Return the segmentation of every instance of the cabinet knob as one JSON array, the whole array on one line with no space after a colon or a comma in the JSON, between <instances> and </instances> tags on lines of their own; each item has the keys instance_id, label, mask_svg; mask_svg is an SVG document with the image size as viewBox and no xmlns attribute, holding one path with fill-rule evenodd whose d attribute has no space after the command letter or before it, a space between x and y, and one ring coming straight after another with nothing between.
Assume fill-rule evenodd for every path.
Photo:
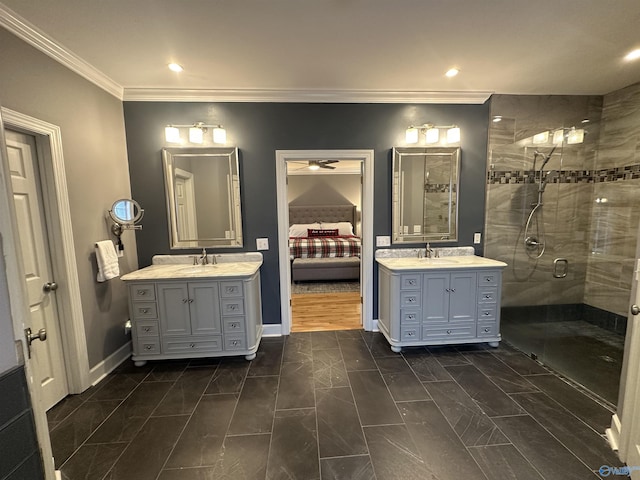
<instances>
[{"instance_id":1,"label":"cabinet knob","mask_svg":"<svg viewBox=\"0 0 640 480\"><path fill-rule=\"evenodd\" d=\"M189 299L188 301L189 303L193 303L194 300L193 299Z\"/></svg>"},{"instance_id":2,"label":"cabinet knob","mask_svg":"<svg viewBox=\"0 0 640 480\"><path fill-rule=\"evenodd\" d=\"M137 290L137 295L142 296L146 295L146 290Z\"/></svg>"},{"instance_id":3,"label":"cabinet knob","mask_svg":"<svg viewBox=\"0 0 640 480\"><path fill-rule=\"evenodd\" d=\"M450 292L451 290L448 288L445 289L446 292Z\"/></svg>"},{"instance_id":4,"label":"cabinet knob","mask_svg":"<svg viewBox=\"0 0 640 480\"><path fill-rule=\"evenodd\" d=\"M491 297L491 295L485 295L484 298L486 299L490 299Z\"/></svg>"},{"instance_id":5,"label":"cabinet knob","mask_svg":"<svg viewBox=\"0 0 640 480\"><path fill-rule=\"evenodd\" d=\"M236 340L234 340L231 342L233 346L237 346L239 342Z\"/></svg>"},{"instance_id":6,"label":"cabinet knob","mask_svg":"<svg viewBox=\"0 0 640 480\"><path fill-rule=\"evenodd\" d=\"M150 330L150 327L144 327L143 331L144 330L146 332L150 332L151 328Z\"/></svg>"},{"instance_id":7,"label":"cabinet knob","mask_svg":"<svg viewBox=\"0 0 640 480\"><path fill-rule=\"evenodd\" d=\"M484 330L484 332L488 333L490 330L490 328L489 327L485 327Z\"/></svg>"},{"instance_id":8,"label":"cabinet knob","mask_svg":"<svg viewBox=\"0 0 640 480\"><path fill-rule=\"evenodd\" d=\"M453 288L450 290L452 293L455 293L456 290Z\"/></svg>"},{"instance_id":9,"label":"cabinet knob","mask_svg":"<svg viewBox=\"0 0 640 480\"><path fill-rule=\"evenodd\" d=\"M140 311L141 313L145 314L149 312L149 309L147 308L141 308Z\"/></svg>"},{"instance_id":10,"label":"cabinet knob","mask_svg":"<svg viewBox=\"0 0 640 480\"><path fill-rule=\"evenodd\" d=\"M152 345L148 345L148 344L143 347L147 350L151 350L152 349Z\"/></svg>"},{"instance_id":11,"label":"cabinet knob","mask_svg":"<svg viewBox=\"0 0 640 480\"><path fill-rule=\"evenodd\" d=\"M193 344L192 342L190 345L190 348L194 348L195 346L194 342Z\"/></svg>"},{"instance_id":12,"label":"cabinet knob","mask_svg":"<svg viewBox=\"0 0 640 480\"><path fill-rule=\"evenodd\" d=\"M450 334L453 332L451 330L446 330L448 331L445 333Z\"/></svg>"},{"instance_id":13,"label":"cabinet knob","mask_svg":"<svg viewBox=\"0 0 640 480\"><path fill-rule=\"evenodd\" d=\"M486 277L486 281L489 282L491 282L493 279L493 277Z\"/></svg>"},{"instance_id":14,"label":"cabinet knob","mask_svg":"<svg viewBox=\"0 0 640 480\"><path fill-rule=\"evenodd\" d=\"M415 332L411 331L409 331L408 333L407 331L407 336L415 336Z\"/></svg>"},{"instance_id":15,"label":"cabinet knob","mask_svg":"<svg viewBox=\"0 0 640 480\"><path fill-rule=\"evenodd\" d=\"M489 316L490 314L490 312L486 311L484 312L483 313L484 316Z\"/></svg>"},{"instance_id":16,"label":"cabinet knob","mask_svg":"<svg viewBox=\"0 0 640 480\"><path fill-rule=\"evenodd\" d=\"M185 302L185 305L188 301L188 298L187 300L186 298L182 300L184 304Z\"/></svg>"}]
</instances>

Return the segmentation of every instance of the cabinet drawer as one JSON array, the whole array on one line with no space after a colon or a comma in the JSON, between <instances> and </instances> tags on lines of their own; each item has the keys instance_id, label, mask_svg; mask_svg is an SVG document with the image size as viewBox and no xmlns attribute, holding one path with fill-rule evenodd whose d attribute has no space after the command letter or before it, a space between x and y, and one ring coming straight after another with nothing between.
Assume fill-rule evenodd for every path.
<instances>
[{"instance_id":1,"label":"cabinet drawer","mask_svg":"<svg viewBox=\"0 0 640 480\"><path fill-rule=\"evenodd\" d=\"M163 353L167 354L172 353L195 352L216 352L222 350L222 336L217 336L204 339L195 339L187 337L167 339L163 339Z\"/></svg>"},{"instance_id":2,"label":"cabinet drawer","mask_svg":"<svg viewBox=\"0 0 640 480\"><path fill-rule=\"evenodd\" d=\"M246 340L244 336L233 335L229 336L225 335L224 340L224 350L246 350Z\"/></svg>"},{"instance_id":3,"label":"cabinet drawer","mask_svg":"<svg viewBox=\"0 0 640 480\"><path fill-rule=\"evenodd\" d=\"M220 283L220 293L222 297L243 297L243 288L242 281L227 281Z\"/></svg>"},{"instance_id":4,"label":"cabinet drawer","mask_svg":"<svg viewBox=\"0 0 640 480\"><path fill-rule=\"evenodd\" d=\"M154 354L161 354L159 337L150 337L138 339L137 344L136 355Z\"/></svg>"},{"instance_id":5,"label":"cabinet drawer","mask_svg":"<svg viewBox=\"0 0 640 480\"><path fill-rule=\"evenodd\" d=\"M155 293L155 289L154 285L144 284L134 284L130 286L130 293L132 301L154 301L156 298Z\"/></svg>"},{"instance_id":6,"label":"cabinet drawer","mask_svg":"<svg viewBox=\"0 0 640 480\"><path fill-rule=\"evenodd\" d=\"M410 292L400 291L400 308L409 307L419 307L421 304L421 292Z\"/></svg>"},{"instance_id":7,"label":"cabinet drawer","mask_svg":"<svg viewBox=\"0 0 640 480\"><path fill-rule=\"evenodd\" d=\"M486 287L478 289L478 304L487 303L497 303L498 292L496 287Z\"/></svg>"},{"instance_id":8,"label":"cabinet drawer","mask_svg":"<svg viewBox=\"0 0 640 480\"><path fill-rule=\"evenodd\" d=\"M495 272L488 272L484 273L479 273L479 282L478 282L480 287L485 286L497 286L498 284L499 274Z\"/></svg>"},{"instance_id":9,"label":"cabinet drawer","mask_svg":"<svg viewBox=\"0 0 640 480\"><path fill-rule=\"evenodd\" d=\"M229 334L238 333L245 333L245 317L233 317L231 318L223 318L223 330L225 335Z\"/></svg>"},{"instance_id":10,"label":"cabinet drawer","mask_svg":"<svg viewBox=\"0 0 640 480\"><path fill-rule=\"evenodd\" d=\"M407 274L405 275L401 275L400 282L400 288L403 290L421 290L421 276L417 274Z\"/></svg>"},{"instance_id":11,"label":"cabinet drawer","mask_svg":"<svg viewBox=\"0 0 640 480\"><path fill-rule=\"evenodd\" d=\"M157 306L155 302L134 302L132 306L132 314L134 319L157 318Z\"/></svg>"},{"instance_id":12,"label":"cabinet drawer","mask_svg":"<svg viewBox=\"0 0 640 480\"><path fill-rule=\"evenodd\" d=\"M421 318L421 311L419 310L406 309L402 309L400 318L401 322L401 325L407 324L418 323Z\"/></svg>"},{"instance_id":13,"label":"cabinet drawer","mask_svg":"<svg viewBox=\"0 0 640 480\"><path fill-rule=\"evenodd\" d=\"M497 317L497 312L498 308L497 304L493 303L494 304L480 304L478 308L478 321L494 321Z\"/></svg>"},{"instance_id":14,"label":"cabinet drawer","mask_svg":"<svg viewBox=\"0 0 640 480\"><path fill-rule=\"evenodd\" d=\"M244 307L242 299L221 299L222 315L244 315Z\"/></svg>"},{"instance_id":15,"label":"cabinet drawer","mask_svg":"<svg viewBox=\"0 0 640 480\"><path fill-rule=\"evenodd\" d=\"M159 336L159 329L157 321L136 321L135 325L137 337Z\"/></svg>"},{"instance_id":16,"label":"cabinet drawer","mask_svg":"<svg viewBox=\"0 0 640 480\"><path fill-rule=\"evenodd\" d=\"M435 327L431 326L423 329L423 339L426 340L465 338L472 338L476 336L476 323L471 323L466 326L457 326L453 327L449 326Z\"/></svg>"},{"instance_id":17,"label":"cabinet drawer","mask_svg":"<svg viewBox=\"0 0 640 480\"><path fill-rule=\"evenodd\" d=\"M477 328L477 337L494 337L498 335L498 327L497 323L493 322L494 323L478 323Z\"/></svg>"},{"instance_id":18,"label":"cabinet drawer","mask_svg":"<svg viewBox=\"0 0 640 480\"><path fill-rule=\"evenodd\" d=\"M420 326L417 325L413 327L409 327L401 326L401 341L420 341Z\"/></svg>"}]
</instances>

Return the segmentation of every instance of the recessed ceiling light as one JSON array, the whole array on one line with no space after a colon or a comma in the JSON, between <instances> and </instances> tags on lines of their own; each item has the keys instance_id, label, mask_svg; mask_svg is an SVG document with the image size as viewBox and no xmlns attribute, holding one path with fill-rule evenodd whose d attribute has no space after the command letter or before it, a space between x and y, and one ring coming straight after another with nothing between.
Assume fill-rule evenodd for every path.
<instances>
[{"instance_id":1,"label":"recessed ceiling light","mask_svg":"<svg viewBox=\"0 0 640 480\"><path fill-rule=\"evenodd\" d=\"M183 71L183 67L180 65L176 63L172 63L168 64L168 66L169 69L175 72L181 72Z\"/></svg>"},{"instance_id":2,"label":"recessed ceiling light","mask_svg":"<svg viewBox=\"0 0 640 480\"><path fill-rule=\"evenodd\" d=\"M627 61L631 61L640 58L640 49L635 49L627 54L624 58Z\"/></svg>"},{"instance_id":3,"label":"recessed ceiling light","mask_svg":"<svg viewBox=\"0 0 640 480\"><path fill-rule=\"evenodd\" d=\"M448 77L454 77L459 74L459 69L455 68L451 68L444 74Z\"/></svg>"},{"instance_id":4,"label":"recessed ceiling light","mask_svg":"<svg viewBox=\"0 0 640 480\"><path fill-rule=\"evenodd\" d=\"M501 121L502 121L502 116L499 115L495 115L493 118L493 122L496 123L497 123Z\"/></svg>"}]
</instances>

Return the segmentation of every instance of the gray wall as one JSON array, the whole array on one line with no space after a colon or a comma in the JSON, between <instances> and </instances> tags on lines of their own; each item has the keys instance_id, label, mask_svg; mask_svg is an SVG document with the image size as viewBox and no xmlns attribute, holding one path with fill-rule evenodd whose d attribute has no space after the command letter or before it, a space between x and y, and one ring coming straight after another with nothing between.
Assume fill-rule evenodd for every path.
<instances>
[{"instance_id":1,"label":"gray wall","mask_svg":"<svg viewBox=\"0 0 640 480\"><path fill-rule=\"evenodd\" d=\"M122 102L74 73L4 30L0 28L0 64L4 65L0 73L0 105L61 127L66 175L68 187L76 255L90 366L94 366L129 340L123 333L123 324L128 316L126 294L123 283L118 279L100 284L96 283L96 268L94 245L96 241L111 238L104 216L115 200L130 196ZM120 261L121 273L137 269L137 256L134 232L125 232L123 236L126 255Z\"/></svg>"},{"instance_id":2,"label":"gray wall","mask_svg":"<svg viewBox=\"0 0 640 480\"><path fill-rule=\"evenodd\" d=\"M228 134L228 144L239 147L245 251L255 251L255 238L269 237L271 249L265 253L262 273L263 323L280 323L279 271L277 253L277 219L275 151L281 149L373 149L375 153L374 208L374 235L391 235L391 148L405 145L404 135L407 125L428 122L440 124L459 124L462 134L460 213L460 245L471 245L474 232L483 232L486 153L489 105L330 104L222 103L193 103L125 102L124 108L132 194L145 210L144 229L138 233L138 253L141 266L149 265L153 254L170 254L160 150L164 147L164 127L169 124L188 124L200 121L211 124L224 124ZM377 317L377 285L374 300L374 317ZM373 284L378 285L376 272Z\"/></svg>"}]
</instances>

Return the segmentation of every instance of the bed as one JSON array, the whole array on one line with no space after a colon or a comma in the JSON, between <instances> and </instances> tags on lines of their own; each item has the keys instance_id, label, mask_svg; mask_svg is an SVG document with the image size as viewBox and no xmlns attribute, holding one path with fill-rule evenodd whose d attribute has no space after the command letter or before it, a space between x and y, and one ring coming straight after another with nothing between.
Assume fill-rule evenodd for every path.
<instances>
[{"instance_id":1,"label":"bed","mask_svg":"<svg viewBox=\"0 0 640 480\"><path fill-rule=\"evenodd\" d=\"M322 281L347 280L358 280L360 276L361 239L353 233L357 224L356 207L351 205L295 206L289 205L289 243L292 277L294 282L311 280Z\"/></svg>"}]
</instances>

